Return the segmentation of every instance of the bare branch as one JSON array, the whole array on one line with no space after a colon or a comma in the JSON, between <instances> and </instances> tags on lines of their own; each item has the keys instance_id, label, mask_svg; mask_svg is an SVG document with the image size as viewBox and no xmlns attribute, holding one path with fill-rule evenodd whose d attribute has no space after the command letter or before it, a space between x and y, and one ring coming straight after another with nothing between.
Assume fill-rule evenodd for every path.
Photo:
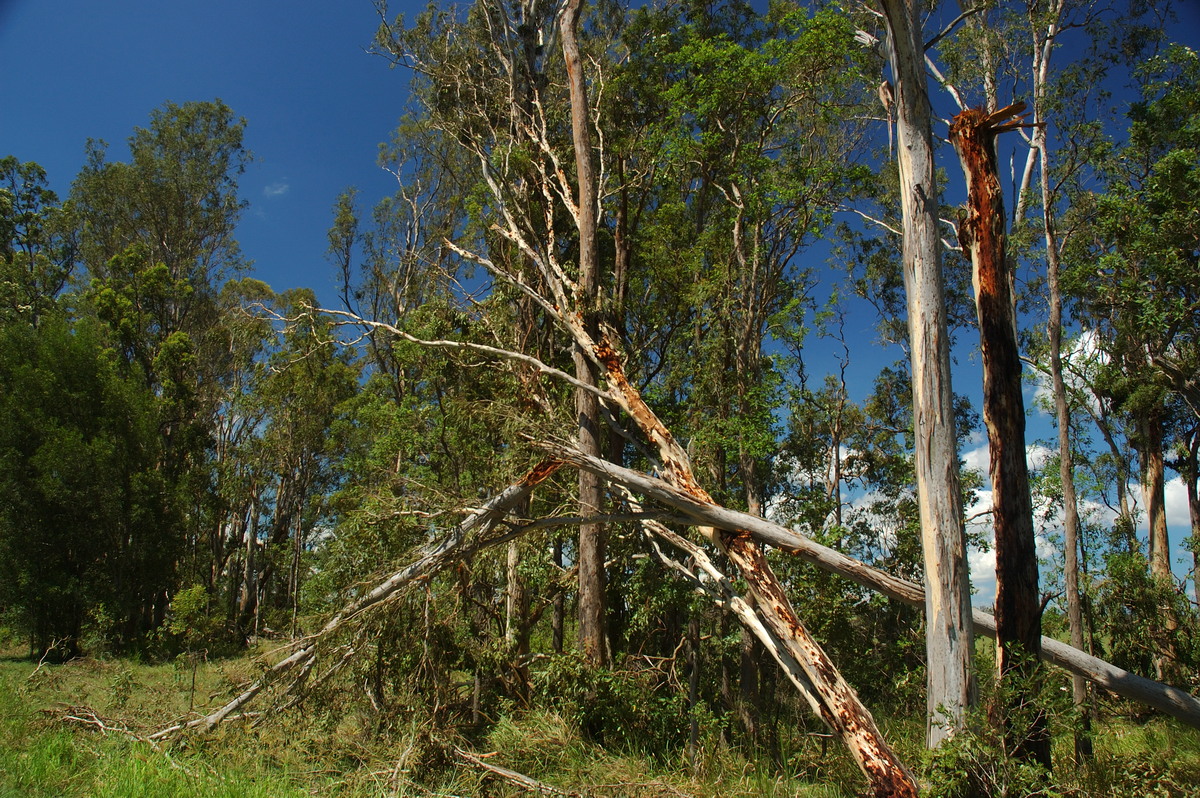
<instances>
[{"instance_id":1,"label":"bare branch","mask_svg":"<svg viewBox=\"0 0 1200 798\"><path fill-rule=\"evenodd\" d=\"M421 339L388 323L365 319L347 311L322 309L322 312L340 317L345 320L337 324L354 325L385 330L406 341L425 347L477 352L501 359L523 363L532 367L538 371L562 380L577 388L585 389L603 399L609 398L609 394L597 387L588 385L569 374L546 364L537 358L515 351L472 342L437 339Z\"/></svg>"},{"instance_id":2,"label":"bare branch","mask_svg":"<svg viewBox=\"0 0 1200 798\"><path fill-rule=\"evenodd\" d=\"M923 50L927 51L933 47L954 30L955 28L969 17L986 9L987 5L980 5L968 9L962 12L941 31L924 44Z\"/></svg>"},{"instance_id":3,"label":"bare branch","mask_svg":"<svg viewBox=\"0 0 1200 798\"><path fill-rule=\"evenodd\" d=\"M582 798L582 794L563 790L515 771L488 763L481 757L495 754L477 755L455 746L455 753L459 758L476 767L484 770L522 788L527 791L542 795L571 796L577 798Z\"/></svg>"}]
</instances>

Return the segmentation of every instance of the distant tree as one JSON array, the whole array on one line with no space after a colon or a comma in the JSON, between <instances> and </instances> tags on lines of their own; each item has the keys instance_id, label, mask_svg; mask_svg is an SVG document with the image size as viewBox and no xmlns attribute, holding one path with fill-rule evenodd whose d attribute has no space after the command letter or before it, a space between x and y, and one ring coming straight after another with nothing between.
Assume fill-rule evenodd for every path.
<instances>
[{"instance_id":1,"label":"distant tree","mask_svg":"<svg viewBox=\"0 0 1200 798\"><path fill-rule=\"evenodd\" d=\"M245 204L238 196L237 180L250 157L243 147L244 122L219 100L165 105L151 114L149 128L136 128L129 140L129 162L109 161L105 143L89 140L86 163L73 184L70 201L78 239L78 257L87 279L85 297L96 316L111 328L113 344L131 374L139 376L156 398L161 415L162 455L158 468L170 499L179 511L179 522L171 531L185 560L164 565L188 584L201 584L214 592L224 556L214 515L212 461L233 364L225 315L243 313L243 308L221 305L221 284L246 268L233 233ZM164 618L173 584L170 580L145 610L135 635L158 626Z\"/></svg>"},{"instance_id":2,"label":"distant tree","mask_svg":"<svg viewBox=\"0 0 1200 798\"><path fill-rule=\"evenodd\" d=\"M66 287L72 269L74 253L65 211L59 204L57 195L48 188L45 171L35 162L20 163L13 155L0 159L0 323L22 320L36 327L44 316L55 307L55 300Z\"/></svg>"},{"instance_id":3,"label":"distant tree","mask_svg":"<svg viewBox=\"0 0 1200 798\"><path fill-rule=\"evenodd\" d=\"M29 635L32 652L39 655L54 647L60 657L78 654L84 629L90 626L98 635L122 634L169 585L179 542L171 538L178 523L156 465L161 455L157 402L138 377L125 374L106 343L104 327L87 318L73 327L56 317L38 326L7 325L0 329L0 570L0 603L12 621Z\"/></svg>"}]
</instances>

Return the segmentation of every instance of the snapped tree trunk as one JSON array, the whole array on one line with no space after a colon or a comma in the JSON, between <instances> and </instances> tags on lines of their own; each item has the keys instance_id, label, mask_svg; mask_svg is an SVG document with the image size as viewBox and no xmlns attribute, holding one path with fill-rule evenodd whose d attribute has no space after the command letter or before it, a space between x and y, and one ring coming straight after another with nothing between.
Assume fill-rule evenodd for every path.
<instances>
[{"instance_id":1,"label":"snapped tree trunk","mask_svg":"<svg viewBox=\"0 0 1200 798\"><path fill-rule=\"evenodd\" d=\"M969 578L962 511L949 354L949 342L941 264L930 106L916 5L909 0L881 0L888 30L889 59L894 82L895 121L903 221L903 268L909 326L915 445L915 467L924 564L927 664L927 744L933 748L963 724L966 710L977 702L971 665L972 631Z\"/></svg>"},{"instance_id":2,"label":"snapped tree trunk","mask_svg":"<svg viewBox=\"0 0 1200 798\"><path fill-rule=\"evenodd\" d=\"M745 527L705 530L732 561L748 584L757 606L753 611L776 643L772 654L784 667L814 712L839 736L870 783L870 792L878 798L917 795L917 782L879 732L872 716L798 617L756 541ZM705 506L718 506L695 479L688 455L626 377L621 358L606 338L592 344L592 352L605 371L610 399L624 411L656 449L669 483ZM586 333L577 327L572 328L577 340L586 339ZM596 461L580 451L584 460Z\"/></svg>"},{"instance_id":3,"label":"snapped tree trunk","mask_svg":"<svg viewBox=\"0 0 1200 798\"><path fill-rule=\"evenodd\" d=\"M949 135L960 158L968 186L967 211L959 226L959 238L972 260L983 369L983 415L988 434L993 502L997 586L996 603L998 666L1002 682L1011 691L1004 719L1007 733L1018 755L1050 767L1050 738L1044 712L1034 704L1034 677L1040 665L1041 611L1032 507L1026 462L1025 421L1012 282L1006 249L1006 224L994 142L999 133L1020 126L1024 102L990 113L982 109L968 109L955 116Z\"/></svg>"}]
</instances>

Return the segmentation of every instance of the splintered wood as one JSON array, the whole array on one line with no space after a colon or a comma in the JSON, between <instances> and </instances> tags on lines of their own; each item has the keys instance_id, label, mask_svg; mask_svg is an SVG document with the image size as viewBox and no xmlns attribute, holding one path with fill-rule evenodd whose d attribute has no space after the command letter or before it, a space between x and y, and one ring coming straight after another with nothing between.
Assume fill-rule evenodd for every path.
<instances>
[{"instance_id":1,"label":"splintered wood","mask_svg":"<svg viewBox=\"0 0 1200 798\"><path fill-rule=\"evenodd\" d=\"M1006 221L995 147L996 135L1023 126L1023 102L990 113L982 109L968 109L955 116L949 135L960 158L968 184L967 210L959 225L959 239L972 261L983 368L983 415L988 434L993 502L997 586L996 605L998 664L1001 676L1018 675L1016 703L1028 705L1028 680L1038 666L1041 644L1041 610L1032 508L1026 460L1025 421L1011 269L1007 255ZM1008 713L1009 732L1019 754L1034 758L1050 768L1050 738L1043 712L1025 709Z\"/></svg>"}]
</instances>

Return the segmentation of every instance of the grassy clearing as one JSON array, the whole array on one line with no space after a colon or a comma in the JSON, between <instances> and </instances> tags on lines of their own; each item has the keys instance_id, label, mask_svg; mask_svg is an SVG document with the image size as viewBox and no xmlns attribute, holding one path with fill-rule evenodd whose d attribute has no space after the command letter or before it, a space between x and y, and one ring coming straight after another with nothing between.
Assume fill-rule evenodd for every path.
<instances>
[{"instance_id":1,"label":"grassy clearing","mask_svg":"<svg viewBox=\"0 0 1200 798\"><path fill-rule=\"evenodd\" d=\"M440 738L417 715L382 732L377 721L355 707L282 716L257 728L231 725L210 737L159 749L121 733L121 727L143 735L161 723L213 705L256 671L252 659L200 664L193 689L191 667L87 659L37 668L27 661L10 658L0 662L0 796L79 796L169 798L176 796L346 796L506 796L526 793L456 759L452 745L499 753L487 760L562 788L596 796L815 796L841 798L850 792L766 773L732 750L707 753L694 776L684 759L669 763L634 754L614 754L583 740L575 727L552 712L534 712L519 718L503 717L486 736L474 743ZM71 707L90 707L111 729L65 719Z\"/></svg>"},{"instance_id":2,"label":"grassy clearing","mask_svg":"<svg viewBox=\"0 0 1200 798\"><path fill-rule=\"evenodd\" d=\"M354 702L277 717L257 728L232 725L209 737L158 749L121 732L145 733L159 724L214 705L258 671L253 657L198 665L194 678L190 665L148 665L127 661L78 660L64 665L39 667L14 657L0 661L0 796L77 796L166 798L201 795L255 798L318 795L351 798L382 796L514 796L528 793L456 758L454 745L495 754L486 761L587 796L742 796L842 798L860 790L862 782L841 747L804 734L786 741L786 774L709 739L693 768L681 750L673 760L611 750L584 740L573 724L554 712L538 711L503 717L472 742L437 732L424 716L411 711L381 723L378 715ZM1158 797L1200 795L1200 734L1157 717L1145 723L1111 720L1096 734L1097 756L1092 766L1075 769L1070 762L1070 739L1057 741L1058 787L1046 787L1042 795ZM1023 775L981 755L987 741L940 762L943 772L964 777L941 782L988 788L974 794L998 794L1023 784ZM908 721L880 718L905 761L916 763L926 783L932 770L921 752L921 730ZM63 720L70 707L89 707L111 728Z\"/></svg>"}]
</instances>

